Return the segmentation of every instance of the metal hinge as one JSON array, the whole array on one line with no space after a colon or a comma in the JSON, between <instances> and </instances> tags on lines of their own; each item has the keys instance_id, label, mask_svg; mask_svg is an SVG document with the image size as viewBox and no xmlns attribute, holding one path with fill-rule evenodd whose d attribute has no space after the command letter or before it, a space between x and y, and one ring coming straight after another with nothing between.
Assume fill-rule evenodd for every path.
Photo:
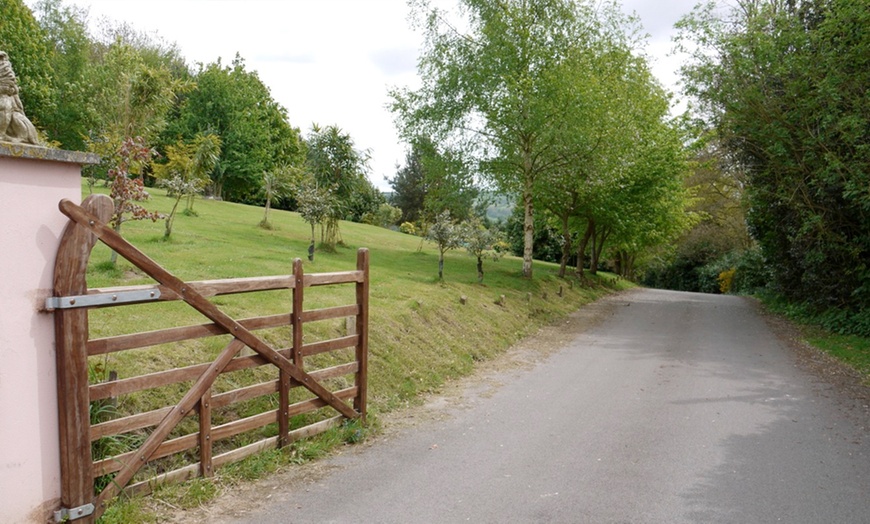
<instances>
[{"instance_id":1,"label":"metal hinge","mask_svg":"<svg viewBox=\"0 0 870 524\"><path fill-rule=\"evenodd\" d=\"M138 302L146 302L160 299L160 291L155 288L153 289L126 291L111 293L107 293L58 297L47 297L45 303L45 309L49 311L60 309L79 308Z\"/></svg>"},{"instance_id":2,"label":"metal hinge","mask_svg":"<svg viewBox=\"0 0 870 524\"><path fill-rule=\"evenodd\" d=\"M69 509L65 508L62 508L54 513L54 519L55 523L67 522L91 515L94 513L95 507L93 503L89 503L78 507Z\"/></svg>"}]
</instances>

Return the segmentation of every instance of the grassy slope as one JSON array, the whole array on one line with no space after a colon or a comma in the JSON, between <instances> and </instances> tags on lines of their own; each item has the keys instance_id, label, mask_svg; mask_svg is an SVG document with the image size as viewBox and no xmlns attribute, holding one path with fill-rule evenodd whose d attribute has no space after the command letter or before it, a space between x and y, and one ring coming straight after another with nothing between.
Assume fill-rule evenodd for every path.
<instances>
[{"instance_id":1,"label":"grassy slope","mask_svg":"<svg viewBox=\"0 0 870 524\"><path fill-rule=\"evenodd\" d=\"M512 256L485 264L485 284L477 284L475 260L460 251L449 252L445 264L445 283L437 282L437 250L420 238L361 224L341 223L341 232L346 245L334 253L318 252L313 263L307 261L309 227L295 212L271 211L272 230L256 227L264 215L262 208L215 201L196 200L197 217L178 214L171 240L162 241L164 222L126 222L121 235L184 281L267 275L290 274L293 258L303 258L306 273L349 270L354 268L358 246L371 249L369 410L376 422L378 413L413 403L419 393L434 390L448 380L471 373L475 361L492 358L524 336L611 291L629 285L608 275L590 280L586 286L557 279L553 264L536 263L534 280L521 279L521 260ZM208 339L167 347L159 347L92 358L91 366L104 375L109 370L118 371L121 378L208 360L220 351L226 341ZM90 325L92 337L200 323L205 319L182 303L165 303L94 310ZM291 304L289 291L221 297L212 300L233 317L241 318L289 311ZM90 288L147 283L151 280L121 258L117 269L107 269L110 251L99 243L91 256L88 279ZM306 289L306 309L352 303L353 287L330 287ZM150 409L154 402L173 403L185 392L180 387L161 391L155 390L120 400L119 411ZM329 321L306 325L306 342L343 335L344 321ZM152 190L153 198L145 204L148 209L168 212L173 202L159 190ZM267 334L277 346L288 344L287 331ZM122 503L118 521L136 521ZM503 294L506 300L504 307L494 303ZM228 383L217 387L238 387L239 383ZM468 297L466 306L459 303L462 295ZM191 485L201 488L203 480ZM556 294L561 286L565 296Z\"/></svg>"},{"instance_id":2,"label":"grassy slope","mask_svg":"<svg viewBox=\"0 0 870 524\"><path fill-rule=\"evenodd\" d=\"M170 242L162 241L163 223L146 221L124 223L122 235L167 269L186 281L290 273L293 258L303 258L306 273L354 269L357 247L369 247L371 263L370 309L370 406L375 412L406 403L418 392L431 390L448 379L470 373L474 361L493 357L515 341L611 290L603 285L584 287L556 279L553 264L536 263L534 280L520 279L521 259L510 257L485 264L486 277L483 285L477 283L475 261L460 250L448 253L445 265L445 283L437 282L437 252L429 242L422 243L420 238L362 224L342 222L341 231L346 247L339 247L336 253L318 252L313 263L307 261L309 227L295 212L271 211L272 231L256 227L263 214L262 208L224 202L196 200L196 218L178 214ZM154 329L169 322L178 325L202 322L202 318L181 303L168 309L163 305L99 310L91 326L93 337L131 330L113 327L134 323L138 330ZM102 269L109 257L109 250L99 243L92 256L88 279L91 288L151 282L122 259L117 272ZM256 300L231 297L216 300L233 315L245 316L284 311L291 305L289 292L275 299L273 295ZM352 287L346 286L337 297L334 288L312 288L306 292L306 309L350 302ZM153 197L145 207L167 212L173 202L158 190L152 190ZM337 334L343 326L335 325L316 328L311 335L319 338ZM494 304L500 295L507 297L505 307ZM564 298L556 296L560 285L565 287ZM468 297L467 306L459 303L460 294Z\"/></svg>"}]
</instances>

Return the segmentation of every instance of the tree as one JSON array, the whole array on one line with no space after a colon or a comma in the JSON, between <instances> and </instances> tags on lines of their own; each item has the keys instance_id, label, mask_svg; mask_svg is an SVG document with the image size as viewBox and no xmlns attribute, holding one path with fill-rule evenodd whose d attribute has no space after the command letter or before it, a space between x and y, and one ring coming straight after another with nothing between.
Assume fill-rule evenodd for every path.
<instances>
[{"instance_id":1,"label":"tree","mask_svg":"<svg viewBox=\"0 0 870 524\"><path fill-rule=\"evenodd\" d=\"M351 206L356 194L371 191L366 175L368 168L369 152L356 150L352 137L334 125L322 128L315 124L307 138L307 149L306 168L317 187L328 188L335 200L335 205L330 207L331 214L327 217L325 243L332 250L340 240L339 220L344 219L351 210Z\"/></svg>"},{"instance_id":2,"label":"tree","mask_svg":"<svg viewBox=\"0 0 870 524\"><path fill-rule=\"evenodd\" d=\"M61 0L41 0L33 6L40 26L46 35L50 50L50 60L53 77L53 99L50 108L38 119L49 140L58 143L63 149L83 151L86 147L86 138L99 122L91 97L89 76L92 65L91 58L94 46L87 29L87 12L80 8L63 4Z\"/></svg>"},{"instance_id":3,"label":"tree","mask_svg":"<svg viewBox=\"0 0 870 524\"><path fill-rule=\"evenodd\" d=\"M433 141L421 136L414 139L406 156L406 165L398 169L396 177L387 180L394 189L393 202L403 210L403 221L426 223L433 221L437 215L446 210L450 211L455 220L461 221L467 218L480 192L475 186L470 170L456 153L451 151L441 151Z\"/></svg>"},{"instance_id":4,"label":"tree","mask_svg":"<svg viewBox=\"0 0 870 524\"><path fill-rule=\"evenodd\" d=\"M158 180L160 184L167 188L168 195L175 198L171 212L166 218L166 227L164 238L170 237L178 205L183 198L187 198L187 207L185 211L188 215L193 215L193 198L203 190L208 182L208 173L213 169L217 162L220 154L220 139L214 135L198 135L191 144L180 141L174 145L168 146L166 151L167 163L154 165L154 175Z\"/></svg>"},{"instance_id":5,"label":"tree","mask_svg":"<svg viewBox=\"0 0 870 524\"><path fill-rule=\"evenodd\" d=\"M271 229L271 224L269 220L269 212L271 208L273 200L286 197L292 195L295 191L299 183L300 172L289 166L282 166L270 172L264 173L260 193L265 200L264 211L264 216L259 226L265 229Z\"/></svg>"},{"instance_id":6,"label":"tree","mask_svg":"<svg viewBox=\"0 0 870 524\"><path fill-rule=\"evenodd\" d=\"M422 153L419 148L412 145L411 149L406 153L405 165L397 168L396 176L386 179L393 191L390 203L402 210L401 221L413 223L420 219L423 211L426 192L426 183L422 157Z\"/></svg>"},{"instance_id":7,"label":"tree","mask_svg":"<svg viewBox=\"0 0 870 524\"><path fill-rule=\"evenodd\" d=\"M194 138L192 145L192 153L190 167L189 177L197 181L198 186L205 187L210 179L210 175L217 166L220 160L222 145L220 138L216 135L212 134L197 134ZM191 193L188 197L186 212L189 214L194 214L193 205L196 193Z\"/></svg>"},{"instance_id":8,"label":"tree","mask_svg":"<svg viewBox=\"0 0 870 524\"><path fill-rule=\"evenodd\" d=\"M439 252L439 264L438 275L439 281L443 281L444 256L447 251L461 247L462 241L462 228L455 223L452 218L449 211L446 210L437 216L428 231L427 238L438 246Z\"/></svg>"},{"instance_id":9,"label":"tree","mask_svg":"<svg viewBox=\"0 0 870 524\"><path fill-rule=\"evenodd\" d=\"M175 219L178 206L181 200L187 196L195 194L203 189L198 180L186 180L179 174L174 174L168 178L160 178L158 184L166 189L168 196L174 197L173 205L170 212L165 218L164 240L170 239Z\"/></svg>"},{"instance_id":10,"label":"tree","mask_svg":"<svg viewBox=\"0 0 870 524\"><path fill-rule=\"evenodd\" d=\"M0 5L0 49L7 53L15 71L18 82L20 98L27 114L36 127L41 129L49 118L55 94L54 77L50 44L46 34L37 22L29 8L20 0L3 0Z\"/></svg>"},{"instance_id":11,"label":"tree","mask_svg":"<svg viewBox=\"0 0 870 524\"><path fill-rule=\"evenodd\" d=\"M166 117L175 100L176 93L184 87L173 75L169 63L173 56L160 57L159 50L150 49L147 43L125 41L119 36L110 43L97 43L95 50L96 61L88 73L90 93L94 110L98 118L96 125L90 132L88 143L89 149L101 155L108 166L116 163L112 156L129 137L141 137L145 143L153 144L166 124Z\"/></svg>"},{"instance_id":12,"label":"tree","mask_svg":"<svg viewBox=\"0 0 870 524\"><path fill-rule=\"evenodd\" d=\"M535 186L555 169L576 160L571 156L543 154L558 146L565 114L572 114L571 109L583 104L582 90L576 89L577 76L564 74L571 61L573 49L591 47L600 36L613 31L621 33L626 22L616 6L608 4L596 12L592 4L560 0L532 2L516 0L495 3L484 0L463 0L462 5L469 18L462 23L469 29L461 33L459 24L451 24L444 13L424 4L415 12L424 30L425 49L419 65L422 87L415 91L393 91L393 108L405 137L416 136L422 132L473 159L477 170L496 184L503 192L518 196L524 212L523 276L532 277Z\"/></svg>"},{"instance_id":13,"label":"tree","mask_svg":"<svg viewBox=\"0 0 870 524\"><path fill-rule=\"evenodd\" d=\"M122 144L116 156L119 160L117 166L109 170L109 175L111 182L111 190L110 195L114 203L113 214L109 222L115 231L120 233L123 222L131 220L141 220L148 219L155 221L163 217L161 213L149 211L135 202L145 201L150 197L145 189L140 176L142 169L150 163L156 152L145 144L141 136L134 139L126 139ZM117 253L113 251L111 257L112 264L116 263Z\"/></svg>"},{"instance_id":14,"label":"tree","mask_svg":"<svg viewBox=\"0 0 870 524\"><path fill-rule=\"evenodd\" d=\"M398 224L402 217L402 210L387 203L383 203L379 207L376 213L368 213L362 217L362 222L368 224L386 228L389 228Z\"/></svg>"},{"instance_id":15,"label":"tree","mask_svg":"<svg viewBox=\"0 0 870 524\"><path fill-rule=\"evenodd\" d=\"M286 110L274 101L269 90L254 72L247 71L244 60L237 54L230 66L223 66L220 60L202 67L194 76L195 87L183 95L174 110L176 117L163 134L164 140L171 143L179 138L190 140L198 133L213 133L221 139L222 147L219 161L210 174L210 191L216 197L239 202L255 202L260 189L262 175L284 165L300 166L305 154L299 131L288 123Z\"/></svg>"},{"instance_id":16,"label":"tree","mask_svg":"<svg viewBox=\"0 0 870 524\"><path fill-rule=\"evenodd\" d=\"M500 257L500 253L493 248L501 239L499 233L486 227L480 217L475 216L462 224L461 229L460 236L463 240L468 254L476 258L477 264L478 283L482 283L484 278L483 259L489 257L496 260Z\"/></svg>"},{"instance_id":17,"label":"tree","mask_svg":"<svg viewBox=\"0 0 870 524\"><path fill-rule=\"evenodd\" d=\"M696 99L698 118L716 133L736 168L746 172L749 228L773 270L775 288L788 297L821 308L832 308L859 313L870 307L870 214L870 196L867 173L870 162L870 111L866 102L866 87L870 82L870 70L865 67L870 46L870 12L864 2L854 0L740 1L732 10L716 10L711 4L701 6L680 22L681 38L692 58L682 70L688 93ZM852 327L870 322L851 322Z\"/></svg>"},{"instance_id":18,"label":"tree","mask_svg":"<svg viewBox=\"0 0 870 524\"><path fill-rule=\"evenodd\" d=\"M321 243L324 238L323 230L323 226L328 217L334 214L333 208L336 206L336 200L332 192L329 188L321 188L312 180L307 180L302 186L297 196L298 204L298 211L303 219L311 225L311 244L314 245L315 241L315 225L321 225Z\"/></svg>"}]
</instances>

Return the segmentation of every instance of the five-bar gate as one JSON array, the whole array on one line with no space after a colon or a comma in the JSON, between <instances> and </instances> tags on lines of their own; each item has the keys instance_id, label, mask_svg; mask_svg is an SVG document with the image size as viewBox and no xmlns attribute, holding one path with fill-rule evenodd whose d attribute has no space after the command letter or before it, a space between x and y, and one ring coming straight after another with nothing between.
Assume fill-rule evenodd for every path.
<instances>
[{"instance_id":1,"label":"five-bar gate","mask_svg":"<svg viewBox=\"0 0 870 524\"><path fill-rule=\"evenodd\" d=\"M215 468L269 448L322 432L347 419L366 418L368 311L368 251L360 248L355 271L304 275L300 259L293 261L293 275L194 282L185 282L174 276L105 225L112 213L113 201L104 195L92 195L79 206L65 200L59 203L60 210L71 219L63 234L56 261L53 296L46 305L55 315L62 488L61 508L54 514L58 521L66 519L89 523L104 512L107 502L122 491L147 492L158 482L212 475ZM229 340L213 361L94 384L89 379L89 357L220 335ZM205 317L208 323L93 339L89 337L89 313L90 309L169 301L182 301ZM89 290L86 280L88 259L98 239L156 281L155 285ZM88 411L97 403L140 391L182 383L192 384L176 404L93 423ZM238 320L221 310L210 297L278 289L292 289L292 312ZM352 284L355 288L355 303L307 311L303 307L303 291L310 286ZM275 379L226 391L213 391L214 382L223 374L270 365L278 371ZM212 411L268 395L277 399L277 408L214 425ZM303 325L309 321L355 317L355 324L349 324L348 333L329 340L303 343ZM135 448L93 461L92 442L133 433L139 438ZM277 426L276 436L215 453L215 443L268 425ZM178 454L196 459L169 472L164 465L152 477L141 479L144 466ZM347 356L345 361L307 372L303 364L304 357L328 352ZM290 325L293 338L288 347L276 348L257 331ZM327 407L338 414L298 428L291 428L291 418ZM198 420L197 429L184 435L177 427L190 416ZM291 402L290 391L301 387L311 392L308 399ZM332 391L324 384L344 377L349 386ZM95 479L101 479L102 489L95 489ZM253 349L253 354L244 356L243 348Z\"/></svg>"}]
</instances>

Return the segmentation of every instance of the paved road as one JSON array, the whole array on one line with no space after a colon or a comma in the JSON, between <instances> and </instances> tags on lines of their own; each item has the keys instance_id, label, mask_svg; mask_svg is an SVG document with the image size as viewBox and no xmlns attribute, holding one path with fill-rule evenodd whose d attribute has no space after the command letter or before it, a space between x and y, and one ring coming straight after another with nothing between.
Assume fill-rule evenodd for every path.
<instances>
[{"instance_id":1,"label":"paved road","mask_svg":"<svg viewBox=\"0 0 870 524\"><path fill-rule=\"evenodd\" d=\"M567 346L532 369L503 375L504 384L492 395L473 398L469 407L456 410L446 420L426 423L358 453L346 453L329 462L336 469L317 482L276 491L269 504L259 505L236 522L308 523L556 522L573 523L870 523L870 436L866 411L850 407L828 384L797 365L794 353L775 337L749 301L735 297L646 290L619 296L606 321L578 336Z\"/></svg>"}]
</instances>

